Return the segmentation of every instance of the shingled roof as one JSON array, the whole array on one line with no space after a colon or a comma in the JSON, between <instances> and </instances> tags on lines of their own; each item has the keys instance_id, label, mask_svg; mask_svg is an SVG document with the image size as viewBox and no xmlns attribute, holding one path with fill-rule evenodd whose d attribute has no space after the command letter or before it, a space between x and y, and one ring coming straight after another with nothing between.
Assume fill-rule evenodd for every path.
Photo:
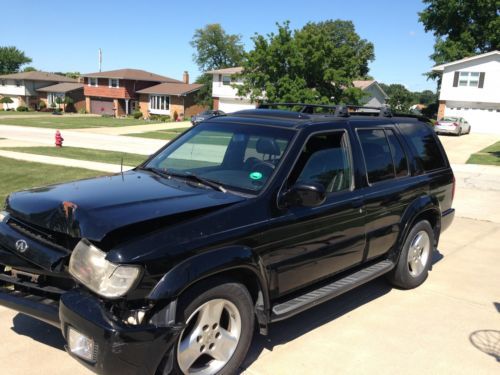
<instances>
[{"instance_id":1,"label":"shingled roof","mask_svg":"<svg viewBox=\"0 0 500 375\"><path fill-rule=\"evenodd\" d=\"M171 78L146 71L137 69L130 69L122 69L100 72L84 74L81 76L86 77L124 79L142 81L165 82L182 83L182 81Z\"/></svg>"},{"instance_id":2,"label":"shingled roof","mask_svg":"<svg viewBox=\"0 0 500 375\"><path fill-rule=\"evenodd\" d=\"M60 75L46 72L38 71L30 71L28 72L23 72L4 75L0 75L0 79L5 79L26 80L41 81L64 82L77 82L77 80L75 79Z\"/></svg>"},{"instance_id":3,"label":"shingled roof","mask_svg":"<svg viewBox=\"0 0 500 375\"><path fill-rule=\"evenodd\" d=\"M59 83L57 84L37 89L37 91L42 92L63 93L65 93L73 91L79 89L83 89L84 85L80 83Z\"/></svg>"}]
</instances>

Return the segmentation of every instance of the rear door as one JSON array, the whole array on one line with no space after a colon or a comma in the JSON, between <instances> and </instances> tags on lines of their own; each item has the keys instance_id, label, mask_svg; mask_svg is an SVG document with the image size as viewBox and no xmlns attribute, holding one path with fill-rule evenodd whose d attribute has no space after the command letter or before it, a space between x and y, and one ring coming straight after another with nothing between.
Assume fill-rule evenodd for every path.
<instances>
[{"instance_id":1,"label":"rear door","mask_svg":"<svg viewBox=\"0 0 500 375\"><path fill-rule=\"evenodd\" d=\"M365 223L367 247L364 256L365 261L373 259L386 254L396 243L400 230L401 218L406 208L413 200L418 193L412 185L409 169L408 156L402 145L402 140L395 126L389 122L381 122L376 125L373 120L368 123L353 124L365 169L364 174L364 186L362 190L364 198L364 208L366 212Z\"/></svg>"}]
</instances>

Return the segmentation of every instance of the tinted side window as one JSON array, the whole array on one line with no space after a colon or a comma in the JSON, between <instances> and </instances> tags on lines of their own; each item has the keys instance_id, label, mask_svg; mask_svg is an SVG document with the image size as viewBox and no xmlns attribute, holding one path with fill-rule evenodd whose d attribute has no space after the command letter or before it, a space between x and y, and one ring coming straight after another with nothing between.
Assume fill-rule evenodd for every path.
<instances>
[{"instance_id":1,"label":"tinted side window","mask_svg":"<svg viewBox=\"0 0 500 375\"><path fill-rule=\"evenodd\" d=\"M394 133L394 131L389 129L385 130L391 151L395 167L396 177L403 177L408 175L408 167L407 158L399 141Z\"/></svg>"},{"instance_id":2,"label":"tinted side window","mask_svg":"<svg viewBox=\"0 0 500 375\"><path fill-rule=\"evenodd\" d=\"M365 130L358 130L358 136L361 142L365 163L367 169L368 179L370 183L381 181L395 177L394 166L389 145L383 129L367 129Z\"/></svg>"},{"instance_id":3,"label":"tinted side window","mask_svg":"<svg viewBox=\"0 0 500 375\"><path fill-rule=\"evenodd\" d=\"M312 136L303 149L290 178L290 185L296 182L301 183L305 183L312 182L322 184L325 188L327 192L335 192L351 188L351 170L347 136L345 132L334 132L332 133L324 133Z\"/></svg>"},{"instance_id":4,"label":"tinted side window","mask_svg":"<svg viewBox=\"0 0 500 375\"><path fill-rule=\"evenodd\" d=\"M416 123L412 124L404 124L398 125L405 136L412 151L416 157L421 167L425 171L429 171L445 167L446 163L436 141L433 129L429 126L423 123Z\"/></svg>"}]
</instances>

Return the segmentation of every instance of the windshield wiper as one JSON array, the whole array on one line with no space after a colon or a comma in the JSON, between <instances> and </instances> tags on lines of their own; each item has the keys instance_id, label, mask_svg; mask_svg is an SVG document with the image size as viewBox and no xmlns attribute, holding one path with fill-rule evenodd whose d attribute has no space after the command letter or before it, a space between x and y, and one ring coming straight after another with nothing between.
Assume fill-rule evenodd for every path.
<instances>
[{"instance_id":1,"label":"windshield wiper","mask_svg":"<svg viewBox=\"0 0 500 375\"><path fill-rule=\"evenodd\" d=\"M183 172L185 173L178 172L174 172L159 168L149 167L142 167L141 169L153 172L154 173L163 177L177 177L196 182L222 192L226 193L227 191L222 185L213 181L199 176L191 173Z\"/></svg>"}]
</instances>

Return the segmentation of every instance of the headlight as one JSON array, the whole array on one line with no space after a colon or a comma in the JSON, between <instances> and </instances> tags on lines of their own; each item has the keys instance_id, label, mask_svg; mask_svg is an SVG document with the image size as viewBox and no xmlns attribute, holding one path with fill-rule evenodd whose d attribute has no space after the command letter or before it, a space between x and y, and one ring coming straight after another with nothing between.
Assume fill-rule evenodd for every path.
<instances>
[{"instance_id":1,"label":"headlight","mask_svg":"<svg viewBox=\"0 0 500 375\"><path fill-rule=\"evenodd\" d=\"M109 298L115 298L120 297L128 292L140 275L141 268L137 266L123 265L118 265L106 260L106 254L88 242L87 240L83 239L76 246L70 258L69 269L70 274L80 282L96 293Z\"/></svg>"},{"instance_id":2,"label":"headlight","mask_svg":"<svg viewBox=\"0 0 500 375\"><path fill-rule=\"evenodd\" d=\"M9 215L8 212L4 211L0 211L0 222L3 222L8 216Z\"/></svg>"}]
</instances>

